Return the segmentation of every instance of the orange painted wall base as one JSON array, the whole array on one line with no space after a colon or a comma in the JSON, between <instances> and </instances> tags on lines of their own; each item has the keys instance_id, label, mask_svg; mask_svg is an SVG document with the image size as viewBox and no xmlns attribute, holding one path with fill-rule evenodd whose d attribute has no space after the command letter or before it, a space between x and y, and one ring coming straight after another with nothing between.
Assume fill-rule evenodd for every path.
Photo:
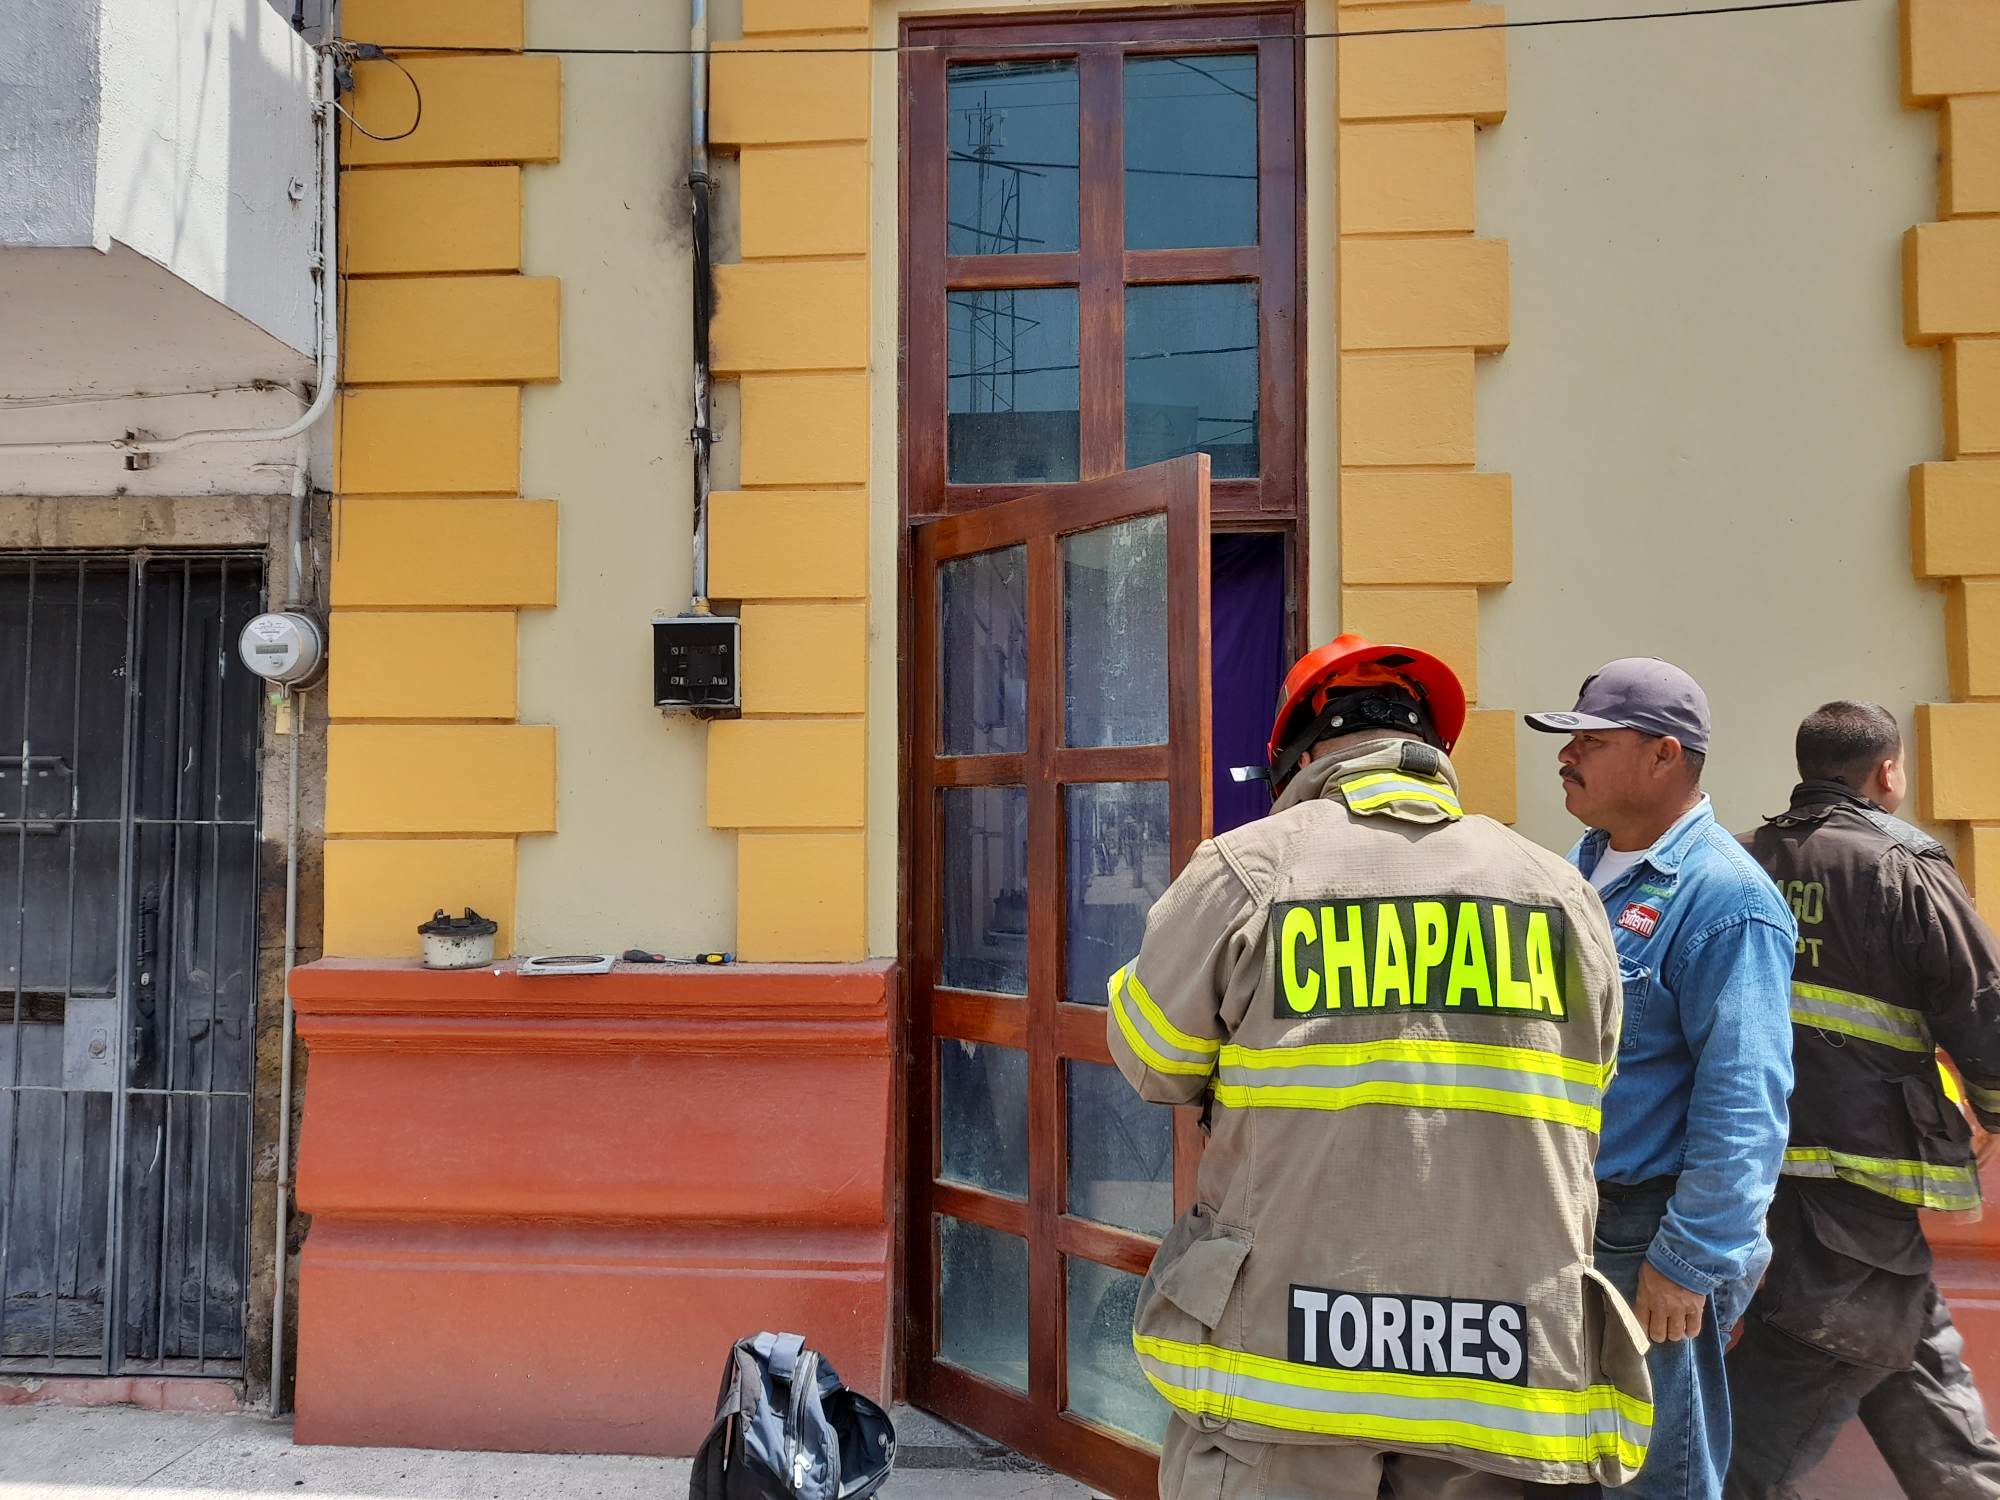
<instances>
[{"instance_id":1,"label":"orange painted wall base","mask_svg":"<svg viewBox=\"0 0 2000 1500\"><path fill-rule=\"evenodd\" d=\"M889 964L682 970L619 967L611 976L521 979L509 967L454 973L334 960L300 970L293 985L311 1066L299 1163L298 1204L313 1217L301 1260L296 1437L299 1442L686 1456L707 1430L724 1353L733 1339L767 1328L800 1331L858 1388L880 1397L888 1381L892 1103Z\"/></svg>"}]
</instances>

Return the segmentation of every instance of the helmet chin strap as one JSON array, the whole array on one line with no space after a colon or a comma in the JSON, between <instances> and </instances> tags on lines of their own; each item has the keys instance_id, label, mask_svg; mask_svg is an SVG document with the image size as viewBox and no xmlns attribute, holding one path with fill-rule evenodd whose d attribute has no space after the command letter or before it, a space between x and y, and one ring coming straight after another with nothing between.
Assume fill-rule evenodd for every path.
<instances>
[{"instance_id":1,"label":"helmet chin strap","mask_svg":"<svg viewBox=\"0 0 2000 1500\"><path fill-rule=\"evenodd\" d=\"M1302 730L1290 739L1270 766L1270 779L1274 798L1280 794L1314 744L1333 735L1358 733L1374 728L1412 733L1437 751L1444 747L1419 697L1396 687L1374 685L1330 695L1325 705Z\"/></svg>"}]
</instances>

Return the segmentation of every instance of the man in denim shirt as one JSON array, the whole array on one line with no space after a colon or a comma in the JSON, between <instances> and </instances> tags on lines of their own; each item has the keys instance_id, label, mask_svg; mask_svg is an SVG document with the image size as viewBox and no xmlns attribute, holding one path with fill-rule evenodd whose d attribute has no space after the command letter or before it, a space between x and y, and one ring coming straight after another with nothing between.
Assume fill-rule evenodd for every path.
<instances>
[{"instance_id":1,"label":"man in denim shirt","mask_svg":"<svg viewBox=\"0 0 2000 1500\"><path fill-rule=\"evenodd\" d=\"M1597 1169L1601 1202L1595 1244L1597 1266L1625 1294L1650 1338L1656 1421L1651 1452L1638 1478L1615 1493L1647 1500L1716 1500L1730 1459L1731 1422L1723 1360L1727 1338L1770 1258L1763 1227L1787 1142L1792 1074L1789 992L1797 936L1793 915L1772 882L1714 817L1699 782L1710 738L1706 695L1688 674L1656 658L1627 658L1611 662L1585 682L1574 711L1528 715L1531 728L1571 736L1559 755L1567 808L1590 829L1569 856L1600 893L1613 926L1624 988L1624 1020L1615 1082L1606 1097Z\"/></svg>"}]
</instances>

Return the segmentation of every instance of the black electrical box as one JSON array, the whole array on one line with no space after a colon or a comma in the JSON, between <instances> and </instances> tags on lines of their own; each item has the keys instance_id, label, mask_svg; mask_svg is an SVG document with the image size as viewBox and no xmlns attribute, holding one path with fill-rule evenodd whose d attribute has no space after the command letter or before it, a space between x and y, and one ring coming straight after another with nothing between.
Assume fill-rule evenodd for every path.
<instances>
[{"instance_id":1,"label":"black electrical box","mask_svg":"<svg viewBox=\"0 0 2000 1500\"><path fill-rule=\"evenodd\" d=\"M685 615L653 619L655 705L660 708L727 712L741 708L739 672L740 622L736 617L716 615Z\"/></svg>"}]
</instances>

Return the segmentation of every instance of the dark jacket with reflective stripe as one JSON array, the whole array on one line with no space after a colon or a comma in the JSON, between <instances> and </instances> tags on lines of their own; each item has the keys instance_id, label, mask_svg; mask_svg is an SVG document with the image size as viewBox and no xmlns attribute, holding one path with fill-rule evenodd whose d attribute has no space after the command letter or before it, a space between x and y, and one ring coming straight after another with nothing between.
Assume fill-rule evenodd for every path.
<instances>
[{"instance_id":1,"label":"dark jacket with reflective stripe","mask_svg":"<svg viewBox=\"0 0 2000 1500\"><path fill-rule=\"evenodd\" d=\"M1796 1076L1788 1173L1854 1183L1894 1202L1945 1209L1978 1207L1968 1126L1943 1089L1933 1049L1942 1045L1964 1077L1969 1097L1988 1129L2000 1130L2000 942L1975 909L1943 845L1837 784L1808 782L1795 789L1790 807L1743 841L1788 898L1800 923L1793 998Z\"/></svg>"}]
</instances>

